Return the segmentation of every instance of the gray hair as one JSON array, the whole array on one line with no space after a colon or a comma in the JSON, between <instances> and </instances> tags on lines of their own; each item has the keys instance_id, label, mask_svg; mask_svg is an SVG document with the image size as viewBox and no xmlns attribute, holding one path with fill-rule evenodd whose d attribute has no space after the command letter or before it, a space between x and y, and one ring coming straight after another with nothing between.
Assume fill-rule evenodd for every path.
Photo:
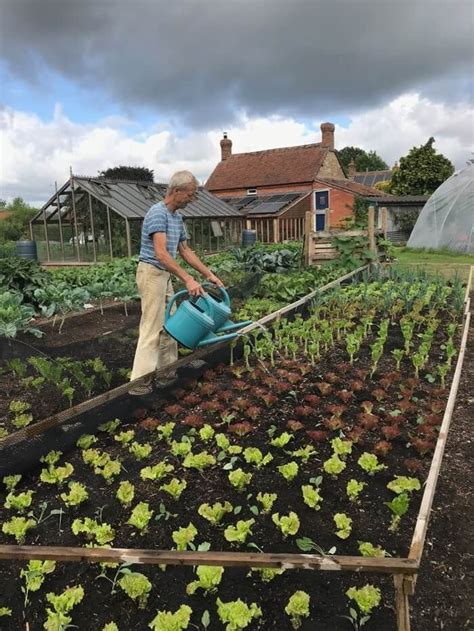
<instances>
[{"instance_id":1,"label":"gray hair","mask_svg":"<svg viewBox=\"0 0 474 631\"><path fill-rule=\"evenodd\" d=\"M194 175L190 171L182 170L184 171L179 171L173 174L169 182L167 192L168 194L174 190L179 190L186 189L192 186L198 186L198 182Z\"/></svg>"}]
</instances>

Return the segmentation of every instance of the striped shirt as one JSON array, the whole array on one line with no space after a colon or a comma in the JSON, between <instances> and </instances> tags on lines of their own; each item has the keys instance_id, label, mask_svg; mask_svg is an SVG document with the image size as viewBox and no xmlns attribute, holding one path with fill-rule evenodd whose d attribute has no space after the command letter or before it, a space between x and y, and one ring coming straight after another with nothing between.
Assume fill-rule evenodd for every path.
<instances>
[{"instance_id":1,"label":"striped shirt","mask_svg":"<svg viewBox=\"0 0 474 631\"><path fill-rule=\"evenodd\" d=\"M153 242L153 234L158 232L162 233L166 233L166 248L171 257L176 258L179 242L186 240L187 236L182 217L177 211L171 212L167 207L164 202L159 202L151 207L146 214L143 223L141 237L141 244L139 260L153 265L161 269L165 269L164 267L156 257Z\"/></svg>"}]
</instances>

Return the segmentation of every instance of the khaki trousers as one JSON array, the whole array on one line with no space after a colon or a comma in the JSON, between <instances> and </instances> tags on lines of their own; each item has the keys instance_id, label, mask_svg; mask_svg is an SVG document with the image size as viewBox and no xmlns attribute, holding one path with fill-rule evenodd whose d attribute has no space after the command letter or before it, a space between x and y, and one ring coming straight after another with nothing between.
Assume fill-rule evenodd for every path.
<instances>
[{"instance_id":1,"label":"khaki trousers","mask_svg":"<svg viewBox=\"0 0 474 631\"><path fill-rule=\"evenodd\" d=\"M136 279L141 300L141 308L142 312L139 329L139 336L131 376L132 380L175 362L178 357L177 342L167 334L163 328L166 304L174 293L170 277L170 273L147 263L139 262L137 270Z\"/></svg>"}]
</instances>

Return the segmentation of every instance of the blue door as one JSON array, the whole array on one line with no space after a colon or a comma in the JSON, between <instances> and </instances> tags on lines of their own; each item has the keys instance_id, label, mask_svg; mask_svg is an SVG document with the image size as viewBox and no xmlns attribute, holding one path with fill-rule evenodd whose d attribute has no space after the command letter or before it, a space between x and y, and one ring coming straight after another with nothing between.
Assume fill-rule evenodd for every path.
<instances>
[{"instance_id":1,"label":"blue door","mask_svg":"<svg viewBox=\"0 0 474 631\"><path fill-rule=\"evenodd\" d=\"M325 230L326 218L326 212L329 206L328 204L329 192L327 191L315 191L315 231L321 231Z\"/></svg>"}]
</instances>

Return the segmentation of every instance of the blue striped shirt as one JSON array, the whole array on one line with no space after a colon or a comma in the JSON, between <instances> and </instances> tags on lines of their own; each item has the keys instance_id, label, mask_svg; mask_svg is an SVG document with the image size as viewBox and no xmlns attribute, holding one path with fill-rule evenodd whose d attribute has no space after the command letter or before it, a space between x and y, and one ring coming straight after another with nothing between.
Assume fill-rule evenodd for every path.
<instances>
[{"instance_id":1,"label":"blue striped shirt","mask_svg":"<svg viewBox=\"0 0 474 631\"><path fill-rule=\"evenodd\" d=\"M174 258L176 258L179 242L186 240L187 236L182 217L177 211L171 212L167 207L164 202L159 202L151 207L146 214L142 225L141 244L139 260L156 266L161 269L165 268L156 257L153 242L153 234L158 232L162 233L166 233L166 248L169 254Z\"/></svg>"}]
</instances>

